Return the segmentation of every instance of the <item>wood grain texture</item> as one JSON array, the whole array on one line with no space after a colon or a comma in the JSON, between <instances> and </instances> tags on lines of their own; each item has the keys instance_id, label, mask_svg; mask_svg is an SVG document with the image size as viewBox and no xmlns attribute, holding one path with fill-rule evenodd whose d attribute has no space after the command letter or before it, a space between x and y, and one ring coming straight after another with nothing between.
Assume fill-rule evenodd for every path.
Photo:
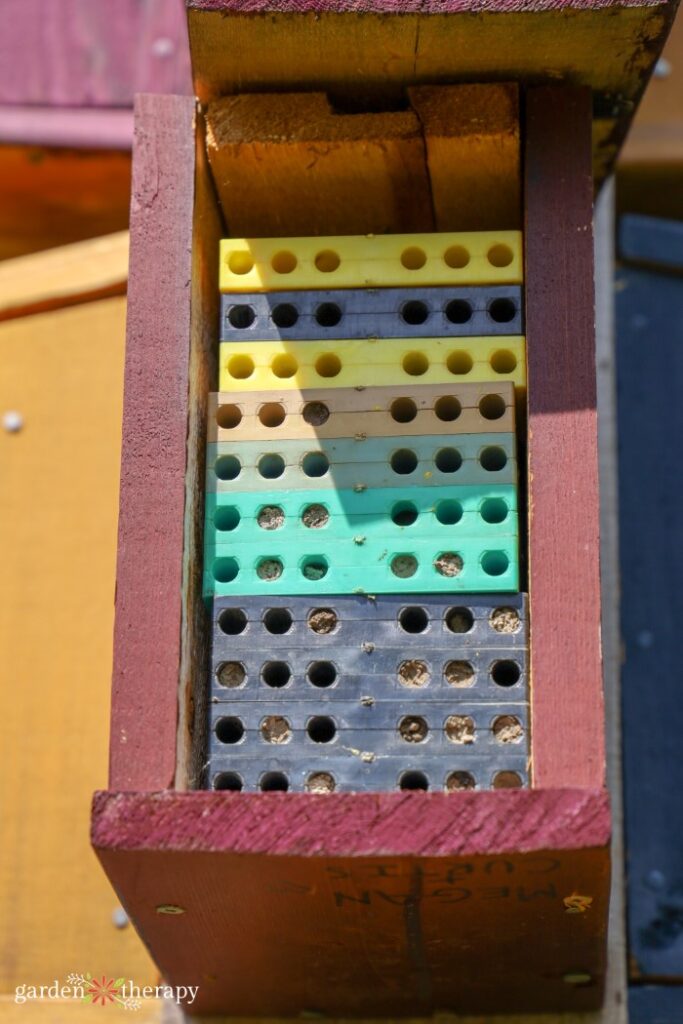
<instances>
[{"instance_id":1,"label":"wood grain texture","mask_svg":"<svg viewBox=\"0 0 683 1024\"><path fill-rule=\"evenodd\" d=\"M0 192L3 198L0 208L0 260L124 230L128 227L130 200L131 168L131 154L123 151L82 150L11 145L2 145L0 149Z\"/></svg>"},{"instance_id":2,"label":"wood grain texture","mask_svg":"<svg viewBox=\"0 0 683 1024\"><path fill-rule=\"evenodd\" d=\"M491 84L486 85L420 86L407 90L411 105L417 114L424 134L435 216L437 231L502 230L521 228L521 202L519 96L517 84Z\"/></svg>"},{"instance_id":3,"label":"wood grain texture","mask_svg":"<svg viewBox=\"0 0 683 1024\"><path fill-rule=\"evenodd\" d=\"M326 91L342 109L395 109L403 105L406 86L506 79L532 83L561 79L575 85L590 85L596 95L595 113L610 122L608 132L594 147L596 176L601 179L612 164L675 14L677 0L654 4L548 0L493 0L483 6L476 0L405 0L397 6L394 0L260 0L190 0L189 26L195 90L202 102L238 92Z\"/></svg>"},{"instance_id":4,"label":"wood grain texture","mask_svg":"<svg viewBox=\"0 0 683 1024\"><path fill-rule=\"evenodd\" d=\"M190 351L190 298L195 129L194 101L189 97L139 97L136 104L136 142L133 181L129 295L125 379L110 754L110 783L114 788L149 789L171 787L175 773L182 604L186 454L188 426L188 386Z\"/></svg>"},{"instance_id":5,"label":"wood grain texture","mask_svg":"<svg viewBox=\"0 0 683 1024\"><path fill-rule=\"evenodd\" d=\"M604 786L605 768L600 623L599 530L590 131L591 99L589 90L547 85L527 91L526 103L525 183L526 313L528 388L529 576L531 644L532 772L536 789L570 784L591 787Z\"/></svg>"},{"instance_id":6,"label":"wood grain texture","mask_svg":"<svg viewBox=\"0 0 683 1024\"><path fill-rule=\"evenodd\" d=\"M131 106L134 94L142 91L186 93L191 92L189 59L183 0L117 0L114 4L80 0L3 0L0 40L0 103L82 107L90 106L103 107Z\"/></svg>"},{"instance_id":7,"label":"wood grain texture","mask_svg":"<svg viewBox=\"0 0 683 1024\"><path fill-rule=\"evenodd\" d=\"M260 237L430 231L434 227L423 138L414 112L345 115L334 113L324 93L230 96L210 104L207 111L208 154L222 207L231 235Z\"/></svg>"},{"instance_id":8,"label":"wood grain texture","mask_svg":"<svg viewBox=\"0 0 683 1024\"><path fill-rule=\"evenodd\" d=\"M305 1011L347 1016L422 1015L434 1012L480 1012L593 1008L601 1000L609 861L606 846L609 816L604 793L583 791L545 792L520 791L464 794L331 794L331 800L304 795L240 794L99 794L95 797L92 839L99 858L167 978L176 983L200 983L197 1012L252 1016L292 1015ZM564 900L579 893L594 898L585 914L568 914ZM593 978L591 985L572 985L563 978L579 966ZM155 908L171 904L184 912L168 916ZM278 957L263 958L274 941L278 941Z\"/></svg>"},{"instance_id":9,"label":"wood grain texture","mask_svg":"<svg viewBox=\"0 0 683 1024\"><path fill-rule=\"evenodd\" d=\"M129 245L127 232L121 232L105 237L56 248L42 253L0 262L0 321L53 308L58 308L114 294L124 294L127 286Z\"/></svg>"},{"instance_id":10,"label":"wood grain texture","mask_svg":"<svg viewBox=\"0 0 683 1024\"><path fill-rule=\"evenodd\" d=\"M209 656L209 625L206 607L202 598L204 502L208 396L217 379L219 304L218 273L219 241L225 234L208 165L206 150L205 123L198 114L195 144L196 149L191 292L190 353L188 368L187 463L185 482L185 500L181 621L182 625L178 703L179 715L175 788L199 787L206 742L208 689L206 672Z\"/></svg>"},{"instance_id":11,"label":"wood grain texture","mask_svg":"<svg viewBox=\"0 0 683 1024\"><path fill-rule=\"evenodd\" d=\"M0 504L0 641L3 653L0 668L0 799L3 833L0 858L0 994L11 993L18 984L49 984L73 971L114 972L153 983L155 970L132 928L115 929L111 916L118 903L87 845L88 807L92 789L106 782L109 692L111 669L116 531L126 299L120 296L0 323L3 368L0 377L0 409L20 412L25 426L18 433L0 432L0 464L3 483ZM73 284L87 282L91 269L86 258L68 263ZM0 1019L14 1021L14 1011L30 1013L28 1004L5 1006L0 999ZM16 286L26 290L35 282L29 262L22 265L27 281ZM61 1013L45 1002L43 1019L58 1021Z\"/></svg>"}]
</instances>

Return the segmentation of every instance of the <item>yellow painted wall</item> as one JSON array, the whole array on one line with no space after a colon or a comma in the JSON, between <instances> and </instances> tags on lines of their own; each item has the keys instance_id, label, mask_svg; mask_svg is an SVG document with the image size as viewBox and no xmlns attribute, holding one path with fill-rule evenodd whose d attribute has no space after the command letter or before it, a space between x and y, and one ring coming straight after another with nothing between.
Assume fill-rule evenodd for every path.
<instances>
[{"instance_id":1,"label":"yellow painted wall","mask_svg":"<svg viewBox=\"0 0 683 1024\"><path fill-rule=\"evenodd\" d=\"M8 996L18 984L46 984L76 971L131 978L140 984L154 984L155 971L132 927L117 930L111 919L118 902L88 845L89 805L93 789L106 787L125 319L125 298L119 296L0 323L0 415L15 409L25 420L19 433L0 432L0 805L2 837L0 851L0 995ZM27 1008L0 1001L0 1017L11 1021ZM77 1005L81 1021L101 1010ZM53 1004L54 1020L63 1019Z\"/></svg>"}]
</instances>

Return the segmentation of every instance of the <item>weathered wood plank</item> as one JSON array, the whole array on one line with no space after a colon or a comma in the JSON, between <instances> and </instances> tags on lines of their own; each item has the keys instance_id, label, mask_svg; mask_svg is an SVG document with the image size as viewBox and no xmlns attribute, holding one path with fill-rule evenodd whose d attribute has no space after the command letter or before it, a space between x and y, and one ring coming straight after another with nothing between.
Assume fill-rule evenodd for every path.
<instances>
[{"instance_id":1,"label":"weathered wood plank","mask_svg":"<svg viewBox=\"0 0 683 1024\"><path fill-rule=\"evenodd\" d=\"M230 234L259 237L428 231L434 227L424 148L419 122L412 111L390 113L345 115L333 112L325 95L321 93L228 96L209 105L207 115L209 160Z\"/></svg>"},{"instance_id":2,"label":"weathered wood plank","mask_svg":"<svg viewBox=\"0 0 683 1024\"><path fill-rule=\"evenodd\" d=\"M62 247L42 253L0 262L0 321L34 312L71 305L90 299L115 294L125 294L128 271L128 232L119 233Z\"/></svg>"},{"instance_id":3,"label":"weathered wood plank","mask_svg":"<svg viewBox=\"0 0 683 1024\"><path fill-rule=\"evenodd\" d=\"M547 86L528 90L526 101L525 185L526 305L528 388L529 589L530 597L532 725L532 777L535 788L569 784L592 787L604 786L605 768L600 623L599 528L590 130L591 126L591 95L586 88Z\"/></svg>"},{"instance_id":4,"label":"weathered wood plank","mask_svg":"<svg viewBox=\"0 0 683 1024\"><path fill-rule=\"evenodd\" d=\"M136 104L136 144L133 179L130 273L125 376L110 757L110 786L127 790L171 787L175 775L181 635L186 457L188 430L190 343L190 291L195 152L195 107L192 98L140 96Z\"/></svg>"},{"instance_id":5,"label":"weathered wood plank","mask_svg":"<svg viewBox=\"0 0 683 1024\"><path fill-rule=\"evenodd\" d=\"M418 86L407 90L411 105L418 115L424 133L436 226L438 231L469 231L517 229L521 227L522 215L521 199L519 98L517 84L491 84L486 85Z\"/></svg>"},{"instance_id":6,"label":"weathered wood plank","mask_svg":"<svg viewBox=\"0 0 683 1024\"><path fill-rule=\"evenodd\" d=\"M237 1016L295 1015L306 1010L327 1015L367 1017L476 1012L595 1008L602 995L608 866L609 811L602 791L515 791L449 794L285 794L176 793L96 795L92 839L98 856L169 982L200 985L196 1011ZM275 931L288 937L264 970L264 957ZM585 913L567 913L577 894L594 898ZM590 984L570 981L579 965L592 976ZM180 913L159 912L169 904Z\"/></svg>"}]
</instances>

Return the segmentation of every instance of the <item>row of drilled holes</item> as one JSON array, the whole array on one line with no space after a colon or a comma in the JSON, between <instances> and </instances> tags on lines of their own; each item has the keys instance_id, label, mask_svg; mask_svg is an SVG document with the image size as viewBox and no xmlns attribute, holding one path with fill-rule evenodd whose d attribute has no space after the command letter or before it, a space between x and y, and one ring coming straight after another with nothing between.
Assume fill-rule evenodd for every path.
<instances>
[{"instance_id":1,"label":"row of drilled holes","mask_svg":"<svg viewBox=\"0 0 683 1024\"><path fill-rule=\"evenodd\" d=\"M330 468L330 462L325 452L314 451L304 454L297 466L288 468L299 470L308 478L321 478L327 475ZM394 450L388 461L391 470L398 475L410 475L418 470L419 458L416 452L408 448ZM492 445L482 448L478 455L478 462L482 469L488 472L498 472L505 468L509 458L503 447ZM287 467L284 457L277 453L266 453L260 457L256 465L257 472L263 479L277 479L283 475ZM455 473L461 468L463 461L460 451L454 447L445 447L438 450L433 457L434 466L442 473ZM214 469L217 479L226 482L238 479L243 466L237 455L220 455L214 462ZM362 465L360 460L353 465Z\"/></svg>"},{"instance_id":2,"label":"row of drilled holes","mask_svg":"<svg viewBox=\"0 0 683 1024\"><path fill-rule=\"evenodd\" d=\"M471 746L476 743L477 729L474 719L470 715L450 714L436 729L423 715L403 715L395 726L399 737L406 743L417 744L427 743L435 732L443 732L447 739L454 744ZM271 714L263 717L259 726L259 737L266 743L280 745L289 743L294 738L294 731L289 719L283 715ZM517 715L503 714L492 718L489 729L497 743L507 745L520 743L524 736L524 729ZM338 740L338 725L332 715L313 715L306 721L305 734L310 741L317 744L329 744ZM237 715L220 717L214 727L215 736L221 744L230 745L243 744L247 738L247 731L243 720Z\"/></svg>"},{"instance_id":3,"label":"row of drilled holes","mask_svg":"<svg viewBox=\"0 0 683 1024\"><path fill-rule=\"evenodd\" d=\"M464 325L470 321L474 311L472 305L467 300L457 299L449 302L441 309L430 309L428 304L420 300L411 300L404 303L398 312L398 316L406 325L417 326L426 323L432 315L442 313L449 322L455 325ZM517 305L511 298L496 298L488 306L485 313L493 323L510 323L517 315ZM276 327L283 330L295 328L301 314L299 310L293 303L278 303L270 312L270 318ZM229 324L236 330L248 330L256 321L256 312L251 304L243 303L230 306L227 317ZM323 302L315 308L314 319L319 326L325 328L333 328L339 325L345 315L340 306L332 302Z\"/></svg>"},{"instance_id":4,"label":"row of drilled holes","mask_svg":"<svg viewBox=\"0 0 683 1024\"><path fill-rule=\"evenodd\" d=\"M420 512L414 503L407 501L397 502L389 512L389 517L394 524L402 528L413 526L421 517L421 525L425 527L425 519L429 519L428 526L433 527L433 517L441 524L451 526L461 522L464 512L461 502L454 499L447 499L437 503L433 508ZM504 499L496 497L483 499L477 511L482 520L488 524L499 524L505 521L509 512L508 504ZM323 503L314 503L305 507L297 517L307 529L324 529L330 522L330 512ZM287 518L283 508L278 505L265 505L258 510L255 521L262 530L273 531L283 528ZM216 509L214 516L214 526L220 532L231 532L237 529L241 521L241 514L237 506L223 506Z\"/></svg>"},{"instance_id":5,"label":"row of drilled holes","mask_svg":"<svg viewBox=\"0 0 683 1024\"><path fill-rule=\"evenodd\" d=\"M439 359L435 365L444 365L450 373L456 376L465 376L471 372L474 366L474 360L467 350L457 350L448 354L445 360ZM280 353L272 358L268 368L277 379L288 379L294 377L300 368L299 361L290 353ZM325 379L336 378L343 370L343 361L334 351L319 355L312 367L318 376ZM406 374L412 377L420 377L427 373L431 365L428 355L419 351L412 351L405 354L401 361L401 367ZM227 373L234 379L249 379L255 373L256 365L253 358L245 354L235 354L227 361ZM517 366L517 358L512 350L502 349L493 353L488 360L491 369L497 374L511 374Z\"/></svg>"},{"instance_id":6,"label":"row of drilled holes","mask_svg":"<svg viewBox=\"0 0 683 1024\"><path fill-rule=\"evenodd\" d=\"M231 273L240 276L250 273L254 269L255 261L252 253L248 250L234 250L226 255L227 266ZM275 273L286 275L293 273L299 264L296 254L290 250L279 250L270 257L270 265ZM340 255L332 249L324 249L317 253L312 262L316 269L322 274L331 274L338 270L342 262ZM412 271L420 270L427 264L428 254L418 246L409 246L400 253L400 262L404 269ZM514 258L513 250L505 243L497 243L489 248L485 257L490 265L497 268L503 268L510 265ZM470 263L471 255L467 248L461 245L452 245L440 257L450 269L463 269ZM363 262L362 258L353 262Z\"/></svg>"},{"instance_id":7,"label":"row of drilled holes","mask_svg":"<svg viewBox=\"0 0 683 1024\"><path fill-rule=\"evenodd\" d=\"M522 627L522 620L517 608L502 605L492 609L488 617L488 623L494 632L505 635L518 634ZM433 623L427 610L419 605L411 605L400 609L397 616L397 624L405 633L418 634L427 632ZM440 620L444 631L457 634L468 634L474 629L475 620L471 610L463 605L447 608ZM237 606L222 609L216 623L223 634L231 636L241 635L251 626L257 625L256 621L250 621L246 612ZM332 607L319 607L311 610L306 621L307 627L316 634L333 636L338 630L340 615ZM258 621L272 635L283 635L289 633L295 626L293 615L287 607L276 607L267 609Z\"/></svg>"},{"instance_id":8,"label":"row of drilled holes","mask_svg":"<svg viewBox=\"0 0 683 1024\"><path fill-rule=\"evenodd\" d=\"M465 563L461 554L454 551L443 551L438 553L430 563L436 574L446 578L456 578L463 572ZM304 557L299 563L297 567L302 577L312 583L318 582L327 576L330 566L328 558L322 555L312 555ZM393 576L402 579L409 579L417 573L420 566L419 559L409 551L388 556L389 569ZM487 576L498 577L506 573L510 564L509 556L503 550L489 550L482 553L479 560L482 572ZM236 558L229 556L214 559L212 569L213 577L219 583L227 584L233 582L240 573L240 564ZM258 578L267 583L274 582L282 576L285 570L285 563L281 557L263 557L256 564L255 572Z\"/></svg>"},{"instance_id":9,"label":"row of drilled holes","mask_svg":"<svg viewBox=\"0 0 683 1024\"><path fill-rule=\"evenodd\" d=\"M410 659L399 663L397 670L397 679L401 686L412 689L430 686L434 677L434 667L430 662L417 659ZM439 675L449 687L469 688L475 685L477 673L473 664L468 660L449 660L439 668ZM267 688L288 689L294 680L291 666L286 661L268 661L260 668L260 679ZM230 689L244 689L248 683L248 674L245 664L240 661L226 661L220 663L214 672L219 686ZM306 680L312 687L325 689L338 686L339 670L333 661L312 661L306 670ZM500 659L491 663L486 673L497 687L507 688L516 685L521 678L521 667L514 659Z\"/></svg>"},{"instance_id":10,"label":"row of drilled holes","mask_svg":"<svg viewBox=\"0 0 683 1024\"><path fill-rule=\"evenodd\" d=\"M304 790L313 793L325 793L334 792L337 787L337 781L333 773L328 771L315 771L309 773L304 784ZM479 785L474 775L467 771L450 771L440 785L446 792L477 789ZM401 773L397 780L397 789L405 791L430 789L430 780L426 772L415 770L408 770ZM287 792L290 787L289 779L286 773L279 771L264 772L258 781L259 789L264 792ZM220 772L215 775L212 782L214 790L235 791L242 791L244 787L243 777L237 772ZM504 770L493 774L490 784L493 789L521 788L523 784L521 776L516 771Z\"/></svg>"},{"instance_id":11,"label":"row of drilled holes","mask_svg":"<svg viewBox=\"0 0 683 1024\"><path fill-rule=\"evenodd\" d=\"M462 412L461 402L454 396L446 395L437 399L433 408L422 411L435 414L436 418L444 422L452 422L458 419ZM483 419L493 421L503 418L507 407L504 399L500 394L492 394L483 395L478 404L478 410ZM388 411L391 418L397 423L409 423L416 419L419 410L415 401L407 397L398 397L392 403ZM260 406L257 413L260 423L267 428L275 428L281 426L287 417L287 411L282 403L270 402ZM244 415L238 404L221 404L216 411L216 423L222 429L230 430L239 426ZM327 422L330 416L329 405L320 401L313 401L305 404L300 414L305 422L313 426L320 426ZM370 410L347 410L359 415L370 414Z\"/></svg>"}]
</instances>

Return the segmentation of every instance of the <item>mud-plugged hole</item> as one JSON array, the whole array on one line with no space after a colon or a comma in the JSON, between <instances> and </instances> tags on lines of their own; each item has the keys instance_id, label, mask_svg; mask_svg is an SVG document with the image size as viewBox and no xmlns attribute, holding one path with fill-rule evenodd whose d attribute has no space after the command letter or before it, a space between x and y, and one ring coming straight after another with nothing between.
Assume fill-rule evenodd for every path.
<instances>
[{"instance_id":1,"label":"mud-plugged hole","mask_svg":"<svg viewBox=\"0 0 683 1024\"><path fill-rule=\"evenodd\" d=\"M521 628L521 620L518 610L512 607L501 606L492 611L489 619L491 626L496 632L506 634L513 634L518 632Z\"/></svg>"},{"instance_id":2,"label":"mud-plugged hole","mask_svg":"<svg viewBox=\"0 0 683 1024\"><path fill-rule=\"evenodd\" d=\"M287 718L280 716L273 715L265 717L261 722L260 727L260 732L263 739L267 742L275 744L282 744L287 742L291 739L292 733L291 725Z\"/></svg>"},{"instance_id":3,"label":"mud-plugged hole","mask_svg":"<svg viewBox=\"0 0 683 1024\"><path fill-rule=\"evenodd\" d=\"M329 566L326 559L322 556L311 556L304 561L301 567L301 572L304 578L313 581L318 581L327 575Z\"/></svg>"},{"instance_id":4,"label":"mud-plugged hole","mask_svg":"<svg viewBox=\"0 0 683 1024\"><path fill-rule=\"evenodd\" d=\"M321 504L310 504L303 512L301 517L303 523L307 528L316 529L324 527L329 521L330 516L326 507Z\"/></svg>"},{"instance_id":5,"label":"mud-plugged hole","mask_svg":"<svg viewBox=\"0 0 683 1024\"><path fill-rule=\"evenodd\" d=\"M397 578L410 578L416 574L418 567L418 560L414 555L406 554L400 554L393 557L390 564L391 571Z\"/></svg>"},{"instance_id":6,"label":"mud-plugged hole","mask_svg":"<svg viewBox=\"0 0 683 1024\"><path fill-rule=\"evenodd\" d=\"M333 792L336 787L336 783L334 777L331 773L322 771L309 774L305 782L305 788L307 792L314 793L326 793Z\"/></svg>"},{"instance_id":7,"label":"mud-plugged hole","mask_svg":"<svg viewBox=\"0 0 683 1024\"><path fill-rule=\"evenodd\" d=\"M474 721L470 716L462 715L452 715L446 718L444 729L446 736L451 743L463 745L472 744L475 739L475 725Z\"/></svg>"},{"instance_id":8,"label":"mud-plugged hole","mask_svg":"<svg viewBox=\"0 0 683 1024\"><path fill-rule=\"evenodd\" d=\"M219 664L215 670L215 674L218 684L226 688L237 688L244 685L246 678L246 670L243 663L236 661L227 661Z\"/></svg>"},{"instance_id":9,"label":"mud-plugged hole","mask_svg":"<svg viewBox=\"0 0 683 1024\"><path fill-rule=\"evenodd\" d=\"M411 743L419 743L425 741L429 733L429 728L425 719L420 716L404 716L400 721L398 725L398 730L401 737L404 741Z\"/></svg>"},{"instance_id":10,"label":"mud-plugged hole","mask_svg":"<svg viewBox=\"0 0 683 1024\"><path fill-rule=\"evenodd\" d=\"M326 423L330 416L330 412L329 408L325 403L317 401L305 403L302 414L304 421L310 425L317 426Z\"/></svg>"},{"instance_id":11,"label":"mud-plugged hole","mask_svg":"<svg viewBox=\"0 0 683 1024\"><path fill-rule=\"evenodd\" d=\"M454 578L460 575L463 569L464 564L461 555L455 552L441 552L435 559L433 564L436 571L439 575L449 578Z\"/></svg>"},{"instance_id":12,"label":"mud-plugged hole","mask_svg":"<svg viewBox=\"0 0 683 1024\"><path fill-rule=\"evenodd\" d=\"M426 662L414 659L401 662L398 668L398 678L401 685L410 688L419 688L428 685L430 678L430 674L428 666Z\"/></svg>"},{"instance_id":13,"label":"mud-plugged hole","mask_svg":"<svg viewBox=\"0 0 683 1024\"><path fill-rule=\"evenodd\" d=\"M277 558L264 558L258 564L256 570L257 576L264 581L273 581L278 579L283 573L283 564L281 560Z\"/></svg>"},{"instance_id":14,"label":"mud-plugged hole","mask_svg":"<svg viewBox=\"0 0 683 1024\"><path fill-rule=\"evenodd\" d=\"M338 617L336 612L330 608L316 608L309 614L307 622L310 629L317 634L328 634L333 632L336 628L338 624Z\"/></svg>"},{"instance_id":15,"label":"mud-plugged hole","mask_svg":"<svg viewBox=\"0 0 683 1024\"><path fill-rule=\"evenodd\" d=\"M265 506L258 512L257 521L260 528L267 530L275 530L280 528L284 525L285 519L284 510L279 506Z\"/></svg>"},{"instance_id":16,"label":"mud-plugged hole","mask_svg":"<svg viewBox=\"0 0 683 1024\"><path fill-rule=\"evenodd\" d=\"M523 739L524 731L521 722L516 716L508 715L504 715L496 717L492 724L492 729L495 740L499 743L504 744L519 743Z\"/></svg>"},{"instance_id":17,"label":"mud-plugged hole","mask_svg":"<svg viewBox=\"0 0 683 1024\"><path fill-rule=\"evenodd\" d=\"M476 788L476 782L475 778L470 772L462 771L454 771L447 776L444 789L448 792L452 792L466 790L472 790Z\"/></svg>"},{"instance_id":18,"label":"mud-plugged hole","mask_svg":"<svg viewBox=\"0 0 683 1024\"><path fill-rule=\"evenodd\" d=\"M473 686L475 679L475 671L473 666L469 661L463 660L450 660L444 667L444 678L449 685L458 688L467 688Z\"/></svg>"}]
</instances>

